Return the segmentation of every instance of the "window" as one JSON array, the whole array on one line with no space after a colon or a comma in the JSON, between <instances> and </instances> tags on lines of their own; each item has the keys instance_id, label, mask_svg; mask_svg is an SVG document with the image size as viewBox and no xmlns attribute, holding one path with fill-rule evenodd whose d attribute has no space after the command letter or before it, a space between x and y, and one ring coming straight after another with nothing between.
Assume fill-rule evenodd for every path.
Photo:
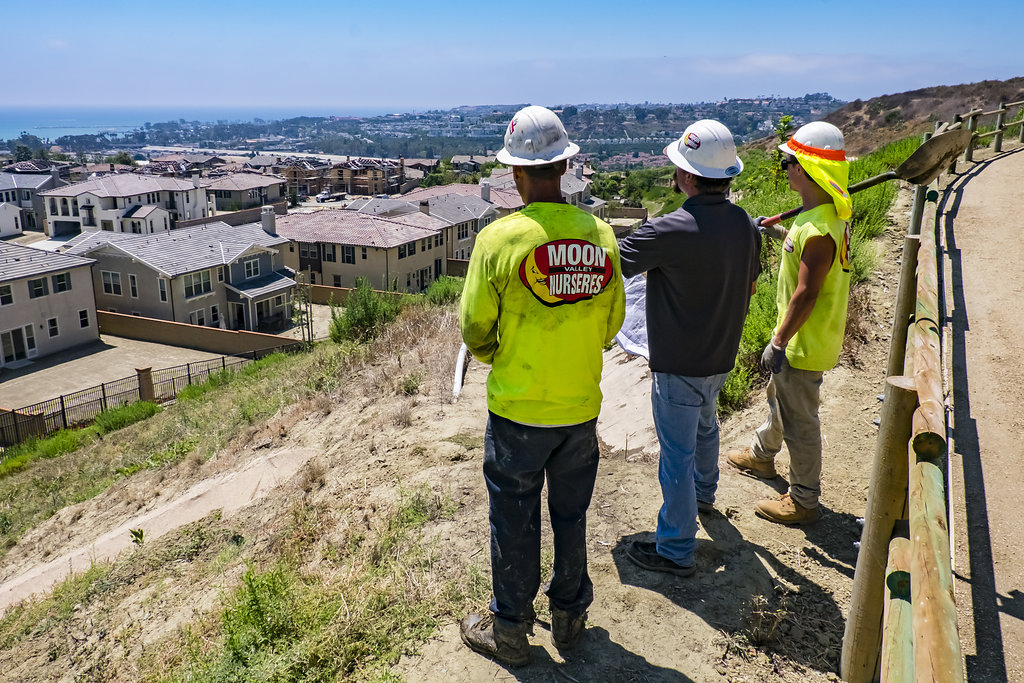
<instances>
[{"instance_id":1,"label":"window","mask_svg":"<svg viewBox=\"0 0 1024 683\"><path fill-rule=\"evenodd\" d=\"M55 198L51 197L49 203L49 211L51 215L57 215L58 211L56 202Z\"/></svg>"},{"instance_id":2,"label":"window","mask_svg":"<svg viewBox=\"0 0 1024 683\"><path fill-rule=\"evenodd\" d=\"M0 306L10 305L14 303L12 285L0 285Z\"/></svg>"},{"instance_id":3,"label":"window","mask_svg":"<svg viewBox=\"0 0 1024 683\"><path fill-rule=\"evenodd\" d=\"M333 277L333 286L336 287L341 287L341 276L336 274Z\"/></svg>"},{"instance_id":4,"label":"window","mask_svg":"<svg viewBox=\"0 0 1024 683\"><path fill-rule=\"evenodd\" d=\"M83 309L79 311L79 315L80 325L83 328L89 327L89 317L88 310Z\"/></svg>"},{"instance_id":5,"label":"window","mask_svg":"<svg viewBox=\"0 0 1024 683\"><path fill-rule=\"evenodd\" d=\"M101 275L104 293L114 295L121 296L122 292L120 276L120 273L108 271L101 271Z\"/></svg>"},{"instance_id":6,"label":"window","mask_svg":"<svg viewBox=\"0 0 1024 683\"><path fill-rule=\"evenodd\" d=\"M336 262L336 244L322 244L322 256L324 261L331 262Z\"/></svg>"},{"instance_id":7,"label":"window","mask_svg":"<svg viewBox=\"0 0 1024 683\"><path fill-rule=\"evenodd\" d=\"M317 259L317 245L314 243L300 243L299 247L300 251L300 258L313 259Z\"/></svg>"},{"instance_id":8,"label":"window","mask_svg":"<svg viewBox=\"0 0 1024 683\"><path fill-rule=\"evenodd\" d=\"M398 259L402 259L406 257L406 246L404 245L399 245L398 250Z\"/></svg>"},{"instance_id":9,"label":"window","mask_svg":"<svg viewBox=\"0 0 1024 683\"><path fill-rule=\"evenodd\" d=\"M469 235L469 231L468 224L460 224L458 227L458 239L461 240L467 239Z\"/></svg>"},{"instance_id":10,"label":"window","mask_svg":"<svg viewBox=\"0 0 1024 683\"><path fill-rule=\"evenodd\" d=\"M257 259L252 259L244 262L245 275L246 279L257 277L260 273L259 262Z\"/></svg>"},{"instance_id":11,"label":"window","mask_svg":"<svg viewBox=\"0 0 1024 683\"><path fill-rule=\"evenodd\" d=\"M274 307L279 307L283 305L284 303L284 297L283 295L279 295L274 298L273 303Z\"/></svg>"},{"instance_id":12,"label":"window","mask_svg":"<svg viewBox=\"0 0 1024 683\"><path fill-rule=\"evenodd\" d=\"M225 276L224 271L224 267L220 265L217 269L217 276L218 282L223 282Z\"/></svg>"},{"instance_id":13,"label":"window","mask_svg":"<svg viewBox=\"0 0 1024 683\"><path fill-rule=\"evenodd\" d=\"M78 201L77 199L72 199L72 216L80 216Z\"/></svg>"},{"instance_id":14,"label":"window","mask_svg":"<svg viewBox=\"0 0 1024 683\"><path fill-rule=\"evenodd\" d=\"M342 246L342 263L355 264L355 250L354 246Z\"/></svg>"},{"instance_id":15,"label":"window","mask_svg":"<svg viewBox=\"0 0 1024 683\"><path fill-rule=\"evenodd\" d=\"M434 245L435 247L439 247L441 245L442 237L441 233L438 233L434 238Z\"/></svg>"},{"instance_id":16,"label":"window","mask_svg":"<svg viewBox=\"0 0 1024 683\"><path fill-rule=\"evenodd\" d=\"M54 294L55 293L69 291L71 287L70 273L64 272L66 273L59 273L51 276L51 281Z\"/></svg>"},{"instance_id":17,"label":"window","mask_svg":"<svg viewBox=\"0 0 1024 683\"><path fill-rule=\"evenodd\" d=\"M428 248L428 240L426 239L422 239L420 247L421 247L421 251L426 251Z\"/></svg>"},{"instance_id":18,"label":"window","mask_svg":"<svg viewBox=\"0 0 1024 683\"><path fill-rule=\"evenodd\" d=\"M61 216L70 216L69 206L67 198L61 198Z\"/></svg>"},{"instance_id":19,"label":"window","mask_svg":"<svg viewBox=\"0 0 1024 683\"><path fill-rule=\"evenodd\" d=\"M190 324L202 326L205 326L206 320L205 309L201 309L194 311L190 312L189 317Z\"/></svg>"},{"instance_id":20,"label":"window","mask_svg":"<svg viewBox=\"0 0 1024 683\"><path fill-rule=\"evenodd\" d=\"M49 291L47 279L44 277L42 278L33 279L28 281L29 297L31 299L42 297L47 295Z\"/></svg>"},{"instance_id":21,"label":"window","mask_svg":"<svg viewBox=\"0 0 1024 683\"><path fill-rule=\"evenodd\" d=\"M48 336L52 338L53 337L57 337L59 334L57 318L56 317L47 319Z\"/></svg>"},{"instance_id":22,"label":"window","mask_svg":"<svg viewBox=\"0 0 1024 683\"><path fill-rule=\"evenodd\" d=\"M361 258L364 260L368 259L367 258L367 249L366 247L362 247L361 254Z\"/></svg>"},{"instance_id":23,"label":"window","mask_svg":"<svg viewBox=\"0 0 1024 683\"><path fill-rule=\"evenodd\" d=\"M407 246L407 252L409 256L411 256L416 253L416 242L414 241L410 242Z\"/></svg>"},{"instance_id":24,"label":"window","mask_svg":"<svg viewBox=\"0 0 1024 683\"><path fill-rule=\"evenodd\" d=\"M199 272L187 274L183 277L186 298L191 298L212 291L211 279L209 270L205 270Z\"/></svg>"},{"instance_id":25,"label":"window","mask_svg":"<svg viewBox=\"0 0 1024 683\"><path fill-rule=\"evenodd\" d=\"M210 322L211 326L219 327L220 321L219 307L216 305L212 305L210 308Z\"/></svg>"},{"instance_id":26,"label":"window","mask_svg":"<svg viewBox=\"0 0 1024 683\"><path fill-rule=\"evenodd\" d=\"M168 294L167 289L167 280L163 278L158 278L159 297L161 302L166 302Z\"/></svg>"},{"instance_id":27,"label":"window","mask_svg":"<svg viewBox=\"0 0 1024 683\"><path fill-rule=\"evenodd\" d=\"M138 298L138 294L137 279L135 274L129 274L129 278L130 296L133 298Z\"/></svg>"}]
</instances>

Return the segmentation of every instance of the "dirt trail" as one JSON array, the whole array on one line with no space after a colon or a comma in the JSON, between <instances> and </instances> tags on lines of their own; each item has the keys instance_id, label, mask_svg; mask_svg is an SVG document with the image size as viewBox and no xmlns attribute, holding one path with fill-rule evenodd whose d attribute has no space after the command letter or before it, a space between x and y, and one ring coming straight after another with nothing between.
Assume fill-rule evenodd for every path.
<instances>
[{"instance_id":1,"label":"dirt trail","mask_svg":"<svg viewBox=\"0 0 1024 683\"><path fill-rule=\"evenodd\" d=\"M1024 429L1024 365L1020 362L1024 341L1024 319L1020 314L1020 297L1024 289L1024 214L1019 209L1024 178L1024 147L974 165L952 185L944 207L943 236L946 247L945 261L947 361L951 361L953 445L951 454L955 589L969 681L1024 681L1024 540L1020 532L1021 433Z\"/></svg>"},{"instance_id":2,"label":"dirt trail","mask_svg":"<svg viewBox=\"0 0 1024 683\"><path fill-rule=\"evenodd\" d=\"M30 596L47 590L73 572L84 572L93 562L110 560L132 545L130 529L144 529L145 541L151 541L181 526L197 520L218 509L226 516L264 497L279 484L289 480L315 452L307 448L293 448L279 451L252 459L239 470L202 480L178 497L130 519L103 533L91 543L67 551L50 561L36 565L0 585L0 617L9 606Z\"/></svg>"}]
</instances>

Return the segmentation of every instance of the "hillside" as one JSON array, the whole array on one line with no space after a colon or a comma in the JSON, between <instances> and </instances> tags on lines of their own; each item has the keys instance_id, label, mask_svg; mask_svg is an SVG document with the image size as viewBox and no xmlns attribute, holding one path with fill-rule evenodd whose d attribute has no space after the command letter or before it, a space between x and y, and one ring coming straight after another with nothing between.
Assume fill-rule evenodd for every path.
<instances>
[{"instance_id":1,"label":"hillside","mask_svg":"<svg viewBox=\"0 0 1024 683\"><path fill-rule=\"evenodd\" d=\"M933 130L935 121L951 121L954 115L976 108L993 109L998 101L1016 101L1024 99L1024 76L1003 81L989 80L968 84L929 87L901 93L884 95L866 100L857 100L825 116L823 120L834 124L844 131L848 151L856 155L864 154L892 140Z\"/></svg>"}]
</instances>

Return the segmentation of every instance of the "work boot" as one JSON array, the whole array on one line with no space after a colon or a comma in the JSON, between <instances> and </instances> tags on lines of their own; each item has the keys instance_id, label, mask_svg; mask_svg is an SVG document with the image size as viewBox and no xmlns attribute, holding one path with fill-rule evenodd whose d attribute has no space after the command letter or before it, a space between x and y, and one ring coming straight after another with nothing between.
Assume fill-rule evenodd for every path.
<instances>
[{"instance_id":1,"label":"work boot","mask_svg":"<svg viewBox=\"0 0 1024 683\"><path fill-rule=\"evenodd\" d=\"M749 446L744 448L731 450L726 453L727 461L733 466L745 473L757 478L769 480L774 479L778 476L774 464L774 460L763 460L755 458Z\"/></svg>"},{"instance_id":2,"label":"work boot","mask_svg":"<svg viewBox=\"0 0 1024 683\"><path fill-rule=\"evenodd\" d=\"M818 521L820 517L820 512L818 508L805 508L790 497L788 492L776 498L759 501L756 505L756 515L771 521L788 525L797 525L810 524Z\"/></svg>"},{"instance_id":3,"label":"work boot","mask_svg":"<svg viewBox=\"0 0 1024 683\"><path fill-rule=\"evenodd\" d=\"M696 565L684 566L660 555L657 551L656 542L646 542L634 541L626 549L627 558L637 565L645 569L669 573L684 577L692 576L696 570Z\"/></svg>"},{"instance_id":4,"label":"work boot","mask_svg":"<svg viewBox=\"0 0 1024 683\"><path fill-rule=\"evenodd\" d=\"M530 625L524 622L512 627L503 626L494 619L493 614L489 613L484 615L476 614L467 615L460 624L461 639L473 650L511 667L520 667L529 663L530 659L529 641L527 636Z\"/></svg>"},{"instance_id":5,"label":"work boot","mask_svg":"<svg viewBox=\"0 0 1024 683\"><path fill-rule=\"evenodd\" d=\"M696 504L697 509L698 513L709 514L715 512L715 507L713 502L708 502L697 499Z\"/></svg>"},{"instance_id":6,"label":"work boot","mask_svg":"<svg viewBox=\"0 0 1024 683\"><path fill-rule=\"evenodd\" d=\"M573 618L570 613L560 609L552 608L551 631L551 642L559 650L571 650L578 646L584 631L587 615L586 611Z\"/></svg>"}]
</instances>

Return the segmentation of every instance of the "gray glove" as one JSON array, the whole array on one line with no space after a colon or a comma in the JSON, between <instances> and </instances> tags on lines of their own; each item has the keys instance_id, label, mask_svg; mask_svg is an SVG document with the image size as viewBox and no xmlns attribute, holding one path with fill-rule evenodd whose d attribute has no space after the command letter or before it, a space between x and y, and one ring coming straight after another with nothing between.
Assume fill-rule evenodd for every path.
<instances>
[{"instance_id":1,"label":"gray glove","mask_svg":"<svg viewBox=\"0 0 1024 683\"><path fill-rule=\"evenodd\" d=\"M779 373L786 357L785 350L785 346L780 347L775 345L772 341L765 348L761 358L760 365L764 371L769 371L773 374Z\"/></svg>"},{"instance_id":2,"label":"gray glove","mask_svg":"<svg viewBox=\"0 0 1024 683\"><path fill-rule=\"evenodd\" d=\"M786 238L788 231L781 226L781 221L769 226L763 225L763 221L768 219L764 216L759 216L755 219L754 224L762 235L767 238L782 241Z\"/></svg>"}]
</instances>

